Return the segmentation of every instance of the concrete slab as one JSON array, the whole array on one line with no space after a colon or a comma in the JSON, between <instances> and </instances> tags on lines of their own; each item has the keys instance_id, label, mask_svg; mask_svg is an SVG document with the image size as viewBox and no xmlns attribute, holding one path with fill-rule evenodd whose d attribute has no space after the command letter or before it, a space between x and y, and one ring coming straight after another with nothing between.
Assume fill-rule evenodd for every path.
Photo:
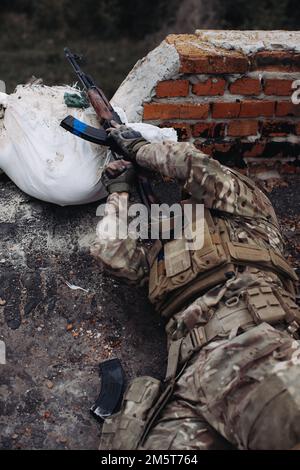
<instances>
[{"instance_id":1,"label":"concrete slab","mask_svg":"<svg viewBox=\"0 0 300 470\"><path fill-rule=\"evenodd\" d=\"M103 274L88 253L88 245L93 236L97 221L96 212L97 204L64 208L41 202L29 197L16 188L6 177L1 177L0 186L0 338L6 345L6 365L0 365L0 448L11 449L96 449L98 445L100 426L90 414L89 409L99 394L100 384L98 373L98 363L110 357L120 357L128 377L145 374L164 375L165 347L163 327L147 302L146 292L127 287ZM64 281L89 289L89 293L69 289Z\"/></svg>"},{"instance_id":2,"label":"concrete slab","mask_svg":"<svg viewBox=\"0 0 300 470\"><path fill-rule=\"evenodd\" d=\"M1 177L0 184L0 338L6 345L6 365L0 365L0 448L8 449L96 449L99 442L100 426L89 413L89 409L99 393L98 363L110 357L120 357L128 377L145 374L162 377L164 373L166 353L163 326L147 301L146 292L125 286L101 272L88 252L89 241L93 238L94 230L97 222L96 211L97 204L63 208L41 202L29 197L16 188L6 177ZM299 269L299 177L291 177L289 184L275 189L272 194L272 199L283 223L283 230L288 240L290 259ZM68 289L65 281L87 289L87 292Z\"/></svg>"}]
</instances>

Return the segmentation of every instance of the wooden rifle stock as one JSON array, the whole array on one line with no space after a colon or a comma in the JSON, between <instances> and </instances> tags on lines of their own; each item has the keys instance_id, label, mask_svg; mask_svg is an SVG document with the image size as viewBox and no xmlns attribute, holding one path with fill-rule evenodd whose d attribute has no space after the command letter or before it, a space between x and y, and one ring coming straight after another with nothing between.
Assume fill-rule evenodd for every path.
<instances>
[{"instance_id":1,"label":"wooden rifle stock","mask_svg":"<svg viewBox=\"0 0 300 470\"><path fill-rule=\"evenodd\" d=\"M104 101L97 88L95 87L96 88L91 88L87 90L87 92L90 102L96 113L100 123L102 125L107 128L107 124L112 120L113 120L113 116L112 112L108 107ZM104 122L108 120L108 123Z\"/></svg>"},{"instance_id":2,"label":"wooden rifle stock","mask_svg":"<svg viewBox=\"0 0 300 470\"><path fill-rule=\"evenodd\" d=\"M123 124L119 116L114 110L104 93L95 83L91 76L84 73L79 66L78 61L80 58L78 55L74 54L66 47L64 51L67 58L75 72L78 78L81 82L88 96L90 102L95 111L102 129L106 130L111 127L111 121L113 120L119 124ZM80 137L93 142L100 140L102 136L101 129L99 130L101 135L99 136L96 129L90 128L89 135L85 136L85 131L88 126L78 121L80 125L80 129L74 128L74 118L69 116L62 122L62 126ZM146 177L139 172L138 173L138 183L139 191L142 201L149 210L150 204L157 202L150 183Z\"/></svg>"}]
</instances>

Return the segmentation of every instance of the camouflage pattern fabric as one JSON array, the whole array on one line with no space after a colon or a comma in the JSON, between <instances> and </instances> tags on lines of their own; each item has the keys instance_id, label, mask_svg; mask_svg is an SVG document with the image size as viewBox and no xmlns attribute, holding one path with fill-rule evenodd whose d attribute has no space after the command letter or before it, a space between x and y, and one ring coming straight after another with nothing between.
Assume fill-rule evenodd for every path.
<instances>
[{"instance_id":1,"label":"camouflage pattern fabric","mask_svg":"<svg viewBox=\"0 0 300 470\"><path fill-rule=\"evenodd\" d=\"M204 347L193 359L177 383L172 397L158 421L150 432L143 448L148 449L207 450L228 448L230 443L240 449L290 449L300 441L300 351L299 344L286 334L264 323L255 327L231 340L224 340L213 342Z\"/></svg>"},{"instance_id":2,"label":"camouflage pattern fabric","mask_svg":"<svg viewBox=\"0 0 300 470\"><path fill-rule=\"evenodd\" d=\"M150 432L142 447L148 449L208 449L227 448L232 445L240 449L289 449L300 443L300 345L285 331L286 325L282 322L272 326L266 323L250 325L248 330L212 340L193 356L176 384L173 395ZM141 166L179 180L196 201L204 204L206 208L217 211L225 222L232 242L246 243L283 253L283 243L275 213L269 200L249 179L222 165L199 151L192 144L164 142L160 144L146 144L137 151L136 161ZM169 345L173 339L185 334L198 323L202 324L217 315L227 302L234 298L243 303L243 294L248 287L255 285L272 288L273 292L285 288L276 274L245 267L239 269L234 279L201 296L186 309L177 313L169 322L166 328ZM102 236L109 221L111 210L107 209L105 216L98 225L96 241L92 249L93 254L109 272L138 284L146 281L149 274L146 250L136 240L128 239L107 240ZM124 223L125 214L118 204L120 200L127 201L125 194L111 194L108 201L114 208L119 207L119 224Z\"/></svg>"},{"instance_id":3,"label":"camouflage pattern fabric","mask_svg":"<svg viewBox=\"0 0 300 470\"><path fill-rule=\"evenodd\" d=\"M159 144L150 144L142 146L136 155L136 160L139 165L148 169L157 171L163 175L175 178L185 183L185 188L198 203L202 203L209 209L216 209L230 215L227 219L232 235L232 241L239 241L264 246L271 246L280 253L283 248L282 238L279 231L277 219L271 204L267 197L247 178L243 177L247 182L242 181L240 177L230 170L196 149L193 145L186 143L177 143L166 142ZM109 196L105 217L97 226L96 240L92 248L92 253L106 269L115 275L136 282L141 282L149 273L146 253L137 240L125 239L107 240L104 235L110 223L111 212L116 211L121 227L124 223L126 214L119 214L119 206L124 208L128 195L115 193Z\"/></svg>"},{"instance_id":4,"label":"camouflage pattern fabric","mask_svg":"<svg viewBox=\"0 0 300 470\"><path fill-rule=\"evenodd\" d=\"M95 242L91 248L92 255L98 259L100 263L106 270L116 276L121 277L129 282L140 283L142 284L149 272L146 253L142 245L136 240L129 238L121 239L110 236L110 231L114 224L116 213L117 219L117 228L121 231L126 229L127 215L126 211L128 200L128 194L124 193L112 193L108 198L103 219L98 225L96 231L96 238Z\"/></svg>"}]
</instances>

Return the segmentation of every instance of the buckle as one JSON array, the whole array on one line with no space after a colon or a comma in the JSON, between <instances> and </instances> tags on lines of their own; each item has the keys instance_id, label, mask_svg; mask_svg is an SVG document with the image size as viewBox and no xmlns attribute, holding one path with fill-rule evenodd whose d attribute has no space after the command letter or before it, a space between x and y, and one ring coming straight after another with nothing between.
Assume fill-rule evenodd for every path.
<instances>
[{"instance_id":1,"label":"buckle","mask_svg":"<svg viewBox=\"0 0 300 470\"><path fill-rule=\"evenodd\" d=\"M189 360L196 351L197 351L209 341L206 334L205 327L196 327L189 332L182 342L180 352L180 364L182 364Z\"/></svg>"},{"instance_id":2,"label":"buckle","mask_svg":"<svg viewBox=\"0 0 300 470\"><path fill-rule=\"evenodd\" d=\"M207 337L206 332L204 327L196 327L190 332L190 336L192 344L193 350L195 350L207 343Z\"/></svg>"},{"instance_id":3,"label":"buckle","mask_svg":"<svg viewBox=\"0 0 300 470\"><path fill-rule=\"evenodd\" d=\"M298 340L300 339L300 326L296 320L295 320L291 323L290 323L287 329L289 334L295 339Z\"/></svg>"}]
</instances>

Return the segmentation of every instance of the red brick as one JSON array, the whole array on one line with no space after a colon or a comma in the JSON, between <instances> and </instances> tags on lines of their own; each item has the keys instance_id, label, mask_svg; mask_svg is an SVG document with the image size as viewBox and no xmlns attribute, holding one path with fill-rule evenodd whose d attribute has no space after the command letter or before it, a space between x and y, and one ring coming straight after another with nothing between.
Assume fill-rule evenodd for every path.
<instances>
[{"instance_id":1,"label":"red brick","mask_svg":"<svg viewBox=\"0 0 300 470\"><path fill-rule=\"evenodd\" d=\"M189 73L193 74L206 73L224 74L228 73L245 73L248 69L248 60L246 56L228 56L220 54L213 54L201 55L200 53L198 57L180 55L181 64L180 71L182 73Z\"/></svg>"},{"instance_id":2,"label":"red brick","mask_svg":"<svg viewBox=\"0 0 300 470\"><path fill-rule=\"evenodd\" d=\"M144 104L144 119L147 120L174 119L204 119L208 117L209 108L209 104L195 104L191 103L179 104L157 103Z\"/></svg>"},{"instance_id":3,"label":"red brick","mask_svg":"<svg viewBox=\"0 0 300 470\"><path fill-rule=\"evenodd\" d=\"M215 151L223 153L227 153L232 147L232 143L216 143L214 146Z\"/></svg>"},{"instance_id":4,"label":"red brick","mask_svg":"<svg viewBox=\"0 0 300 470\"><path fill-rule=\"evenodd\" d=\"M244 153L244 157L258 157L262 155L263 155L265 149L266 143L261 141L253 144L253 145L250 149L245 151Z\"/></svg>"},{"instance_id":5,"label":"red brick","mask_svg":"<svg viewBox=\"0 0 300 470\"><path fill-rule=\"evenodd\" d=\"M235 118L239 116L240 110L240 103L236 102L218 102L212 104L212 117L215 118Z\"/></svg>"},{"instance_id":6,"label":"red brick","mask_svg":"<svg viewBox=\"0 0 300 470\"><path fill-rule=\"evenodd\" d=\"M231 121L228 125L228 127L227 132L228 136L239 137L243 137L247 136L256 135L258 131L258 122L254 120L252 121L245 120L241 120L239 121Z\"/></svg>"},{"instance_id":7,"label":"red brick","mask_svg":"<svg viewBox=\"0 0 300 470\"><path fill-rule=\"evenodd\" d=\"M208 136L211 132L211 130L213 127L215 123L201 122L198 123L193 126L193 128L192 133L193 137L208 137Z\"/></svg>"},{"instance_id":8,"label":"red brick","mask_svg":"<svg viewBox=\"0 0 300 470\"><path fill-rule=\"evenodd\" d=\"M187 80L167 80L165 81L159 82L156 88L156 95L158 98L171 97L184 97L188 95L189 91L189 81Z\"/></svg>"},{"instance_id":9,"label":"red brick","mask_svg":"<svg viewBox=\"0 0 300 470\"><path fill-rule=\"evenodd\" d=\"M300 168L292 164L286 163L282 163L279 169L281 174L297 174L300 172Z\"/></svg>"},{"instance_id":10,"label":"red brick","mask_svg":"<svg viewBox=\"0 0 300 470\"><path fill-rule=\"evenodd\" d=\"M292 87L293 80L275 79L266 79L264 83L264 93L267 95L287 96L291 96L293 92Z\"/></svg>"},{"instance_id":11,"label":"red brick","mask_svg":"<svg viewBox=\"0 0 300 470\"><path fill-rule=\"evenodd\" d=\"M195 146L204 153L208 155L213 155L216 153L228 153L232 148L233 144L230 142L210 143L202 142L198 140L197 139L194 143Z\"/></svg>"},{"instance_id":12,"label":"red brick","mask_svg":"<svg viewBox=\"0 0 300 470\"><path fill-rule=\"evenodd\" d=\"M194 143L195 147L207 155L211 156L213 154L213 150L214 148L213 144L208 144L198 140L195 140Z\"/></svg>"},{"instance_id":13,"label":"red brick","mask_svg":"<svg viewBox=\"0 0 300 470\"><path fill-rule=\"evenodd\" d=\"M275 137L283 137L295 133L295 123L290 122L286 121L268 121L263 123L262 131L262 135L264 136Z\"/></svg>"},{"instance_id":14,"label":"red brick","mask_svg":"<svg viewBox=\"0 0 300 470\"><path fill-rule=\"evenodd\" d=\"M212 123L203 122L199 122L193 126L193 132L192 130L193 137L214 138L224 137L225 133L225 124L223 123L218 123L210 122Z\"/></svg>"},{"instance_id":15,"label":"red brick","mask_svg":"<svg viewBox=\"0 0 300 470\"><path fill-rule=\"evenodd\" d=\"M192 134L191 125L187 123L169 122L165 122L165 121L160 124L160 127L170 127L174 128L177 132L178 136L179 141L184 141L189 140Z\"/></svg>"},{"instance_id":16,"label":"red brick","mask_svg":"<svg viewBox=\"0 0 300 470\"><path fill-rule=\"evenodd\" d=\"M280 101L282 102L277 102L276 111L276 116L282 117L289 116L294 116L299 117L300 115L300 105L294 105L292 102L288 101Z\"/></svg>"},{"instance_id":17,"label":"red brick","mask_svg":"<svg viewBox=\"0 0 300 470\"><path fill-rule=\"evenodd\" d=\"M245 101L241 102L240 118L241 117L260 117L258 116L272 117L275 111L275 102L271 101L266 101L255 100L251 101Z\"/></svg>"},{"instance_id":18,"label":"red brick","mask_svg":"<svg viewBox=\"0 0 300 470\"><path fill-rule=\"evenodd\" d=\"M286 157L292 156L293 157L298 154L298 147L299 146L294 143L290 143L287 139L285 140L280 142L272 141L266 141L266 144L263 156L263 158L268 159L280 159Z\"/></svg>"},{"instance_id":19,"label":"red brick","mask_svg":"<svg viewBox=\"0 0 300 470\"><path fill-rule=\"evenodd\" d=\"M245 73L249 67L249 61L246 55L240 52L231 50L226 50L220 47L215 47L207 44L200 40L196 35L180 34L178 35L169 35L166 39L167 42L174 45L180 57L181 66L179 70L183 73Z\"/></svg>"},{"instance_id":20,"label":"red brick","mask_svg":"<svg viewBox=\"0 0 300 470\"><path fill-rule=\"evenodd\" d=\"M287 51L260 51L254 55L251 59L251 69L254 70L287 71L290 72L300 71L300 53L295 53Z\"/></svg>"},{"instance_id":21,"label":"red brick","mask_svg":"<svg viewBox=\"0 0 300 470\"><path fill-rule=\"evenodd\" d=\"M232 94L249 95L259 95L261 92L261 85L260 80L251 78L244 77L237 80L230 85L229 89Z\"/></svg>"},{"instance_id":22,"label":"red brick","mask_svg":"<svg viewBox=\"0 0 300 470\"><path fill-rule=\"evenodd\" d=\"M204 82L200 82L194 85L192 89L193 93L199 96L216 95L223 95L225 90L225 87L226 83L224 79L216 78L210 78Z\"/></svg>"}]
</instances>

